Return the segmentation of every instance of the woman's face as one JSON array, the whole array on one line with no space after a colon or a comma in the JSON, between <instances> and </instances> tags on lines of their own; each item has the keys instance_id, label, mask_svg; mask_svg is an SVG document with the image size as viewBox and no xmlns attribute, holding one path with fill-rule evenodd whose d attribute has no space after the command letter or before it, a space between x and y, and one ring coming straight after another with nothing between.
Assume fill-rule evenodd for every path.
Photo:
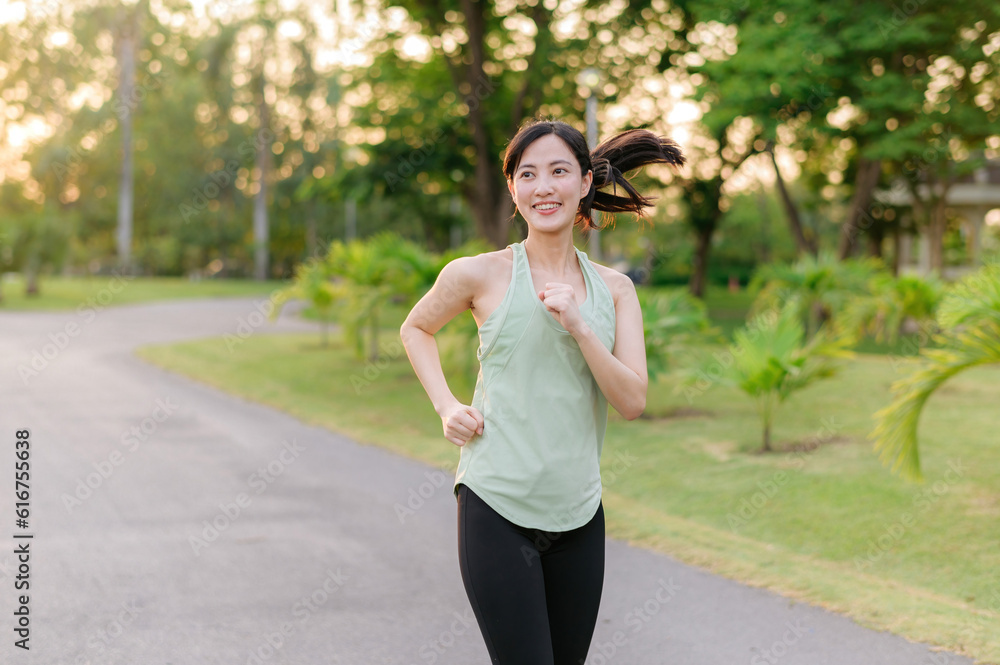
<instances>
[{"instance_id":1,"label":"woman's face","mask_svg":"<svg viewBox=\"0 0 1000 665\"><path fill-rule=\"evenodd\" d=\"M583 173L579 163L567 144L555 134L548 134L536 140L525 149L512 179L508 184L511 195L518 210L530 226L545 231L553 231L574 223L580 202L589 190L592 179L592 172Z\"/></svg>"}]
</instances>

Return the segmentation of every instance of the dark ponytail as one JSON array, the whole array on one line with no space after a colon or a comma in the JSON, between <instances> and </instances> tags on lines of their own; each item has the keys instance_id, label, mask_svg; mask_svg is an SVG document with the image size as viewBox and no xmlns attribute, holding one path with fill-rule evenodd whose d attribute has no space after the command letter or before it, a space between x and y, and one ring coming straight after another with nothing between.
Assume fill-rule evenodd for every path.
<instances>
[{"instance_id":1,"label":"dark ponytail","mask_svg":"<svg viewBox=\"0 0 1000 665\"><path fill-rule=\"evenodd\" d=\"M574 154L584 174L589 170L593 172L593 183L586 196L581 199L577 215L577 223L589 228L601 228L594 224L591 215L591 209L612 213L632 212L641 217L645 209L654 205L653 199L643 196L624 175L628 172L650 164L663 163L681 166L686 162L680 148L672 139L658 136L647 130L636 129L623 132L603 142L591 153L581 132L561 121L528 121L507 146L503 169L508 180L512 179L524 150L537 139L548 134L556 134L566 143ZM600 191L610 186L612 191Z\"/></svg>"},{"instance_id":2,"label":"dark ponytail","mask_svg":"<svg viewBox=\"0 0 1000 665\"><path fill-rule=\"evenodd\" d=\"M679 166L684 164L684 158L678 145L671 139L657 136L650 131L636 129L621 133L600 144L591 154L592 169L594 176L594 184L585 198L581 200L579 215L586 218L588 225L593 226L590 213L591 209L614 213L621 212L633 212L641 217L645 208L655 205L653 199L641 195L624 175L628 172L653 163L666 163ZM619 187L625 192L621 195L617 192ZM612 191L600 191L610 186Z\"/></svg>"}]
</instances>

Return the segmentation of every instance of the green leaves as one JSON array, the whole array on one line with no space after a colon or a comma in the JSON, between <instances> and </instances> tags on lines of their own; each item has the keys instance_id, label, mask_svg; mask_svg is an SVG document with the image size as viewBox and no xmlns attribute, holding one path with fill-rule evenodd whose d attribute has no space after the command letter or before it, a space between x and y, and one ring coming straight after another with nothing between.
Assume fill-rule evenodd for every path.
<instances>
[{"instance_id":1,"label":"green leaves","mask_svg":"<svg viewBox=\"0 0 1000 665\"><path fill-rule=\"evenodd\" d=\"M887 273L880 273L869 280L868 295L851 298L837 324L845 333L858 336L866 334L872 334L878 342L896 343L907 319L914 322L922 328L933 322L935 314L944 294L944 285L934 276L906 275L895 277Z\"/></svg>"},{"instance_id":2,"label":"green leaves","mask_svg":"<svg viewBox=\"0 0 1000 665\"><path fill-rule=\"evenodd\" d=\"M870 436L882 462L905 477L915 480L922 479L918 446L918 422L928 399L944 382L962 371L977 366L1000 363L1000 266L986 266L957 285L946 296L939 309L938 322L945 332L934 337L942 349L924 349L921 353L921 364L909 375L892 385L893 403L874 414L877 424Z\"/></svg>"},{"instance_id":3,"label":"green leaves","mask_svg":"<svg viewBox=\"0 0 1000 665\"><path fill-rule=\"evenodd\" d=\"M431 260L423 250L394 233L380 233L367 240L354 240L349 243L334 241L330 246L326 259L326 265L332 276L337 279L344 294L344 304L340 312L340 319L348 339L354 346L359 357L364 357L362 329L368 328L368 358L373 360L379 357L379 316L384 306L392 299L408 301L413 299L431 272Z\"/></svg>"},{"instance_id":4,"label":"green leaves","mask_svg":"<svg viewBox=\"0 0 1000 665\"><path fill-rule=\"evenodd\" d=\"M719 338L718 329L711 328L705 304L690 294L688 289L673 288L653 290L643 289L637 291L642 311L648 373L651 381L677 367L678 359L692 347Z\"/></svg>"},{"instance_id":5,"label":"green leaves","mask_svg":"<svg viewBox=\"0 0 1000 665\"><path fill-rule=\"evenodd\" d=\"M327 342L327 329L330 313L334 302L343 295L343 291L331 282L328 266L322 261L315 258L296 266L293 283L276 294L274 301L276 306L271 315L272 320L276 318L285 303L292 299L300 299L310 304L318 314L321 324L321 345L326 346Z\"/></svg>"},{"instance_id":6,"label":"green leaves","mask_svg":"<svg viewBox=\"0 0 1000 665\"><path fill-rule=\"evenodd\" d=\"M830 336L825 329L807 342L800 318L801 306L795 297L777 309L771 309L757 315L744 328L734 332L734 343L721 361L718 353L712 357L712 366L704 366L697 375L719 376L720 383L737 386L755 401L762 426L762 451L771 450L771 429L777 408L792 395L820 379L833 376L837 371L836 358L851 357L846 338Z\"/></svg>"},{"instance_id":7,"label":"green leaves","mask_svg":"<svg viewBox=\"0 0 1000 665\"><path fill-rule=\"evenodd\" d=\"M753 307L754 313L777 307L781 304L794 299L798 303L800 319L806 322L808 337L813 337L823 322L836 317L852 299L867 292L868 282L881 270L881 263L874 259L849 260L839 261L830 253L821 253L819 257L805 255L792 265L778 264L765 266L756 273L749 288L760 290Z\"/></svg>"},{"instance_id":8,"label":"green leaves","mask_svg":"<svg viewBox=\"0 0 1000 665\"><path fill-rule=\"evenodd\" d=\"M323 324L322 339L326 345L326 323L331 313L335 314L359 359L375 360L380 356L379 324L382 311L391 301L409 305L431 287L444 264L455 258L491 250L482 240L476 240L441 255L432 255L418 245L393 232L384 232L365 239L356 239L346 243L338 240L331 243L325 256L312 258L296 266L294 282L278 294L274 316L288 300L295 298L304 300L316 310ZM471 326L462 326L460 335L465 342L476 333L474 319Z\"/></svg>"},{"instance_id":9,"label":"green leaves","mask_svg":"<svg viewBox=\"0 0 1000 665\"><path fill-rule=\"evenodd\" d=\"M954 328L964 323L973 323L992 320L1000 323L1000 264L992 264L983 268L977 273L968 277L954 286L942 303L938 313L938 321L942 327Z\"/></svg>"}]
</instances>

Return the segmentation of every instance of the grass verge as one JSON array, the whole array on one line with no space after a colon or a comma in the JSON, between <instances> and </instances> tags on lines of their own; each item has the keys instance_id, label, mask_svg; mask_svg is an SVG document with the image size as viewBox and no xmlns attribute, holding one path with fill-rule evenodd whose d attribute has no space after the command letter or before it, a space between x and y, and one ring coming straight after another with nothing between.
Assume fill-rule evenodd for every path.
<instances>
[{"instance_id":1,"label":"grass verge","mask_svg":"<svg viewBox=\"0 0 1000 665\"><path fill-rule=\"evenodd\" d=\"M265 296L285 283L278 281L266 281L210 279L195 281L184 278L154 277L117 277L113 276L93 277L43 277L40 283L40 295L28 297L25 293L25 285L20 276L3 278L0 311L47 310L74 309L89 302L101 305L118 305L154 301L189 298Z\"/></svg>"}]
</instances>

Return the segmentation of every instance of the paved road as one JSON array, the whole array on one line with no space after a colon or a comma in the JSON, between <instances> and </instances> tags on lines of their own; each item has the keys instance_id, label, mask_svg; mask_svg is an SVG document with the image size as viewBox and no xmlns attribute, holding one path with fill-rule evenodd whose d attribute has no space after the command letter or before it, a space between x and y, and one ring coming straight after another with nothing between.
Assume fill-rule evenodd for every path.
<instances>
[{"instance_id":1,"label":"paved road","mask_svg":"<svg viewBox=\"0 0 1000 665\"><path fill-rule=\"evenodd\" d=\"M242 332L260 334L311 328L289 317L256 327L254 300L231 299L119 307L96 313L0 313L0 566L0 663L132 665L287 664L484 665L490 661L462 588L456 552L455 507L448 478L429 467L303 424L290 417L148 366L130 353L136 345ZM972 663L890 635L863 629L847 619L709 574L654 553L608 540L605 592L589 665L703 665L778 663L782 665L917 665ZM31 427L30 652L14 648L14 595L13 441L16 428ZM401 522L395 509L411 492L427 494L424 504ZM34 358L37 375L21 374Z\"/></svg>"}]
</instances>

